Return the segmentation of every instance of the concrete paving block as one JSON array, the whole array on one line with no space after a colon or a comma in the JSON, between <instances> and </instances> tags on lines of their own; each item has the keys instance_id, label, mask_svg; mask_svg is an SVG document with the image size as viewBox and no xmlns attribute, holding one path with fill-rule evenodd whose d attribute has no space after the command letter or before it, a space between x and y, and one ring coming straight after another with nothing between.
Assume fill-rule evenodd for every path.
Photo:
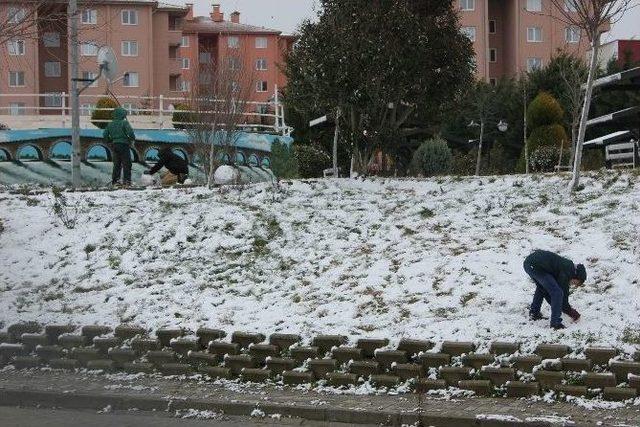
<instances>
[{"instance_id":1,"label":"concrete paving block","mask_svg":"<svg viewBox=\"0 0 640 427\"><path fill-rule=\"evenodd\" d=\"M424 372L422 366L418 364L408 363L398 364L393 365L391 370L393 374L397 376L404 381L420 377L424 375Z\"/></svg>"},{"instance_id":2,"label":"concrete paving block","mask_svg":"<svg viewBox=\"0 0 640 427\"><path fill-rule=\"evenodd\" d=\"M222 367L204 366L199 366L198 371L209 376L214 379L233 379L233 374L229 368Z\"/></svg>"},{"instance_id":3,"label":"concrete paving block","mask_svg":"<svg viewBox=\"0 0 640 427\"><path fill-rule=\"evenodd\" d=\"M79 328L75 325L66 324L68 325L46 325L44 329L44 333L48 336L49 340L49 345L53 345L57 343L58 337L63 334L73 334Z\"/></svg>"},{"instance_id":4,"label":"concrete paving block","mask_svg":"<svg viewBox=\"0 0 640 427\"><path fill-rule=\"evenodd\" d=\"M462 360L463 364L466 366L472 367L477 370L482 368L484 366L489 365L494 362L495 358L492 354L471 353L463 355Z\"/></svg>"},{"instance_id":5,"label":"concrete paving block","mask_svg":"<svg viewBox=\"0 0 640 427\"><path fill-rule=\"evenodd\" d=\"M136 374L140 373L151 374L155 372L155 366L150 363L138 362L136 363L128 362L121 365L124 372L132 374Z\"/></svg>"},{"instance_id":6,"label":"concrete paving block","mask_svg":"<svg viewBox=\"0 0 640 427\"><path fill-rule=\"evenodd\" d=\"M156 338L160 344L161 348L169 348L171 345L171 340L178 338L183 336L185 332L182 328L162 328L155 331Z\"/></svg>"},{"instance_id":7,"label":"concrete paving block","mask_svg":"<svg viewBox=\"0 0 640 427\"><path fill-rule=\"evenodd\" d=\"M583 377L584 385L591 389L603 389L606 387L615 387L617 384L616 376L611 373L599 373L587 372Z\"/></svg>"},{"instance_id":8,"label":"concrete paving block","mask_svg":"<svg viewBox=\"0 0 640 427\"><path fill-rule=\"evenodd\" d=\"M562 384L562 382L566 377L566 373L562 371L553 371L539 370L534 373L534 376L539 385L541 389L546 390L550 390L554 389L556 385Z\"/></svg>"},{"instance_id":9,"label":"concrete paving block","mask_svg":"<svg viewBox=\"0 0 640 427\"><path fill-rule=\"evenodd\" d=\"M10 337L8 333L9 332L1 331L0 332L0 344L3 343L10 343L11 341Z\"/></svg>"},{"instance_id":10,"label":"concrete paving block","mask_svg":"<svg viewBox=\"0 0 640 427\"><path fill-rule=\"evenodd\" d=\"M588 397L588 391L586 386L574 385L570 385L556 384L553 388L556 392L564 394L568 396L583 397Z\"/></svg>"},{"instance_id":11,"label":"concrete paving block","mask_svg":"<svg viewBox=\"0 0 640 427\"><path fill-rule=\"evenodd\" d=\"M63 356L64 352L63 348L59 346L55 345L49 345L45 346L40 346L36 348L36 352L37 356L44 361L48 361L54 359L60 358Z\"/></svg>"},{"instance_id":12,"label":"concrete paving block","mask_svg":"<svg viewBox=\"0 0 640 427\"><path fill-rule=\"evenodd\" d=\"M86 366L88 370L100 370L106 372L115 372L117 369L116 364L111 360L102 359L93 360L87 361Z\"/></svg>"},{"instance_id":13,"label":"concrete paving block","mask_svg":"<svg viewBox=\"0 0 640 427\"><path fill-rule=\"evenodd\" d=\"M629 388L630 387L636 389L640 394L640 376L636 375L630 375L628 379ZM615 385L616 384L612 385L615 386Z\"/></svg>"},{"instance_id":14,"label":"concrete paving block","mask_svg":"<svg viewBox=\"0 0 640 427\"><path fill-rule=\"evenodd\" d=\"M257 383L266 382L272 376L272 372L269 370L253 368L243 368L240 374L240 378L244 381L253 382Z\"/></svg>"},{"instance_id":15,"label":"concrete paving block","mask_svg":"<svg viewBox=\"0 0 640 427\"><path fill-rule=\"evenodd\" d=\"M196 331L196 335L199 339L201 349L206 349L210 341L219 340L224 339L227 335L225 331L219 329L207 328L200 328Z\"/></svg>"},{"instance_id":16,"label":"concrete paving block","mask_svg":"<svg viewBox=\"0 0 640 427\"><path fill-rule=\"evenodd\" d=\"M381 369L390 369L393 363L408 363L407 353L405 351L393 350L379 350L375 352L375 359L380 365Z\"/></svg>"},{"instance_id":17,"label":"concrete paving block","mask_svg":"<svg viewBox=\"0 0 640 427\"><path fill-rule=\"evenodd\" d=\"M226 355L224 361L225 367L229 368L234 375L239 375L243 369L248 368L255 368L255 361L248 355Z\"/></svg>"},{"instance_id":18,"label":"concrete paving block","mask_svg":"<svg viewBox=\"0 0 640 427\"><path fill-rule=\"evenodd\" d=\"M81 364L77 360L73 359L67 359L60 358L56 359L52 359L48 361L49 368L56 369L73 370L79 368Z\"/></svg>"},{"instance_id":19,"label":"concrete paving block","mask_svg":"<svg viewBox=\"0 0 640 427\"><path fill-rule=\"evenodd\" d=\"M490 380L463 380L458 382L458 388L465 390L469 390L474 391L476 395L481 396L491 396L493 392L493 386Z\"/></svg>"},{"instance_id":20,"label":"concrete paving block","mask_svg":"<svg viewBox=\"0 0 640 427\"><path fill-rule=\"evenodd\" d=\"M328 352L334 347L337 347L345 344L348 342L348 338L346 336L338 335L318 335L313 338L312 345L313 346L318 348L319 354L320 356L324 356Z\"/></svg>"},{"instance_id":21,"label":"concrete paving block","mask_svg":"<svg viewBox=\"0 0 640 427\"><path fill-rule=\"evenodd\" d=\"M627 382L629 374L640 375L640 362L615 361L611 361L609 366L609 370L615 374L616 378L619 383Z\"/></svg>"},{"instance_id":22,"label":"concrete paving block","mask_svg":"<svg viewBox=\"0 0 640 427\"><path fill-rule=\"evenodd\" d=\"M499 341L490 343L490 353L496 355L506 355L504 354L510 355L515 353L519 351L521 344L517 342L497 342Z\"/></svg>"},{"instance_id":23,"label":"concrete paving block","mask_svg":"<svg viewBox=\"0 0 640 427\"><path fill-rule=\"evenodd\" d=\"M107 354L110 348L114 348L120 346L122 343L122 339L115 337L95 337L93 340L94 347L98 349L102 354Z\"/></svg>"},{"instance_id":24,"label":"concrete paving block","mask_svg":"<svg viewBox=\"0 0 640 427\"><path fill-rule=\"evenodd\" d=\"M366 360L364 361L354 361L349 364L348 368L349 372L365 378L365 379L372 375L379 373L380 371L379 363L375 361Z\"/></svg>"},{"instance_id":25,"label":"concrete paving block","mask_svg":"<svg viewBox=\"0 0 640 427\"><path fill-rule=\"evenodd\" d=\"M603 395L605 400L614 401L625 401L631 399L635 399L638 395L637 389L633 388L611 387L605 387Z\"/></svg>"},{"instance_id":26,"label":"concrete paving block","mask_svg":"<svg viewBox=\"0 0 640 427\"><path fill-rule=\"evenodd\" d=\"M498 387L502 386L508 382L515 380L515 369L511 368L484 367L481 371L482 378L486 378L491 381L493 385Z\"/></svg>"},{"instance_id":27,"label":"concrete paving block","mask_svg":"<svg viewBox=\"0 0 640 427\"><path fill-rule=\"evenodd\" d=\"M633 360L636 361L640 362L640 349L639 349L637 350L636 350L633 356Z\"/></svg>"},{"instance_id":28,"label":"concrete paving block","mask_svg":"<svg viewBox=\"0 0 640 427\"><path fill-rule=\"evenodd\" d=\"M174 363L177 359L177 355L174 351L170 350L162 350L160 351L149 351L146 356L147 360L151 363L158 367L165 364L169 364Z\"/></svg>"},{"instance_id":29,"label":"concrete paving block","mask_svg":"<svg viewBox=\"0 0 640 427\"><path fill-rule=\"evenodd\" d=\"M36 346L49 345L49 340L47 334L35 333L25 333L21 335L20 340L26 347L30 352L35 350Z\"/></svg>"},{"instance_id":30,"label":"concrete paving block","mask_svg":"<svg viewBox=\"0 0 640 427\"><path fill-rule=\"evenodd\" d=\"M542 357L535 355L525 355L521 356L515 356L510 358L510 360L516 370L525 372L529 373L533 372L533 368L538 365L540 365L542 361Z\"/></svg>"},{"instance_id":31,"label":"concrete paving block","mask_svg":"<svg viewBox=\"0 0 640 427\"><path fill-rule=\"evenodd\" d=\"M460 356L465 353L470 353L475 351L475 344L472 342L447 341L446 341L442 345L441 349L441 353L445 353L454 356Z\"/></svg>"},{"instance_id":32,"label":"concrete paving block","mask_svg":"<svg viewBox=\"0 0 640 427\"><path fill-rule=\"evenodd\" d=\"M562 370L571 372L575 372L590 371L592 368L592 363L590 359L567 358L566 357L561 359L562 366Z\"/></svg>"},{"instance_id":33,"label":"concrete paving block","mask_svg":"<svg viewBox=\"0 0 640 427\"><path fill-rule=\"evenodd\" d=\"M379 375L372 375L370 379L371 384L377 387L381 387L392 388L397 387L400 383L401 379L399 376L393 375L377 374Z\"/></svg>"},{"instance_id":34,"label":"concrete paving block","mask_svg":"<svg viewBox=\"0 0 640 427\"><path fill-rule=\"evenodd\" d=\"M198 337L191 336L185 337L173 338L170 342L170 346L172 350L181 355L185 356L191 351L196 351L200 350L200 346Z\"/></svg>"},{"instance_id":35,"label":"concrete paving block","mask_svg":"<svg viewBox=\"0 0 640 427\"><path fill-rule=\"evenodd\" d=\"M39 357L35 356L15 356L10 363L17 369L26 369L39 367L43 361Z\"/></svg>"},{"instance_id":36,"label":"concrete paving block","mask_svg":"<svg viewBox=\"0 0 640 427\"><path fill-rule=\"evenodd\" d=\"M250 344L259 344L264 342L266 338L263 334L259 333L253 333L247 332L237 331L232 333L231 342L239 344L242 349L248 348Z\"/></svg>"},{"instance_id":37,"label":"concrete paving block","mask_svg":"<svg viewBox=\"0 0 640 427\"><path fill-rule=\"evenodd\" d=\"M108 326L100 325L90 325L81 327L81 335L85 337L88 342L92 342L95 337L99 336L106 335L112 332L112 328Z\"/></svg>"},{"instance_id":38,"label":"concrete paving block","mask_svg":"<svg viewBox=\"0 0 640 427\"><path fill-rule=\"evenodd\" d=\"M438 390L447 388L446 381L441 379L434 379L420 378L416 383L415 387L417 392L424 393L433 390Z\"/></svg>"},{"instance_id":39,"label":"concrete paving block","mask_svg":"<svg viewBox=\"0 0 640 427\"><path fill-rule=\"evenodd\" d=\"M401 351L405 351L408 357L412 358L416 356L420 353L426 352L432 349L435 345L434 343L428 340L420 340L403 338L398 345L397 350Z\"/></svg>"},{"instance_id":40,"label":"concrete paving block","mask_svg":"<svg viewBox=\"0 0 640 427\"><path fill-rule=\"evenodd\" d=\"M273 374L281 374L285 371L289 371L294 369L299 366L299 362L294 359L290 358L277 358L273 357L266 360L266 365L268 369L272 371Z\"/></svg>"},{"instance_id":41,"label":"concrete paving block","mask_svg":"<svg viewBox=\"0 0 640 427\"><path fill-rule=\"evenodd\" d=\"M163 364L159 367L159 371L165 376L184 375L193 375L194 371L191 365L187 364L179 363L167 363Z\"/></svg>"},{"instance_id":42,"label":"concrete paving block","mask_svg":"<svg viewBox=\"0 0 640 427\"><path fill-rule=\"evenodd\" d=\"M130 347L140 355L144 354L150 351L159 351L162 347L160 342L158 339L148 338L133 338L130 343Z\"/></svg>"},{"instance_id":43,"label":"concrete paving block","mask_svg":"<svg viewBox=\"0 0 640 427\"><path fill-rule=\"evenodd\" d=\"M240 355L240 345L236 343L231 343L220 341L214 341L209 341L208 347L208 351L213 354L215 354L222 358L226 355Z\"/></svg>"},{"instance_id":44,"label":"concrete paving block","mask_svg":"<svg viewBox=\"0 0 640 427\"><path fill-rule=\"evenodd\" d=\"M283 379L283 383L289 385L293 385L306 384L314 382L314 377L313 373L309 372L289 371L284 371L282 374Z\"/></svg>"},{"instance_id":45,"label":"concrete paving block","mask_svg":"<svg viewBox=\"0 0 640 427\"><path fill-rule=\"evenodd\" d=\"M279 347L269 344L253 344L249 346L249 353L252 358L257 362L255 363L264 364L268 357L276 357L280 356L280 352Z\"/></svg>"},{"instance_id":46,"label":"concrete paving block","mask_svg":"<svg viewBox=\"0 0 640 427\"><path fill-rule=\"evenodd\" d=\"M17 342L23 334L28 333L36 334L41 332L44 328L38 322L23 322L10 325L7 329L7 332L12 341L13 342Z\"/></svg>"},{"instance_id":47,"label":"concrete paving block","mask_svg":"<svg viewBox=\"0 0 640 427\"><path fill-rule=\"evenodd\" d=\"M215 366L219 364L222 359L218 356L207 352L198 352L192 351L187 354L186 361L187 359L188 363L195 367L206 366Z\"/></svg>"},{"instance_id":48,"label":"concrete paving block","mask_svg":"<svg viewBox=\"0 0 640 427\"><path fill-rule=\"evenodd\" d=\"M87 336L83 335L62 334L58 338L58 344L62 347L70 350L77 347L83 347L92 341L88 340Z\"/></svg>"},{"instance_id":49,"label":"concrete paving block","mask_svg":"<svg viewBox=\"0 0 640 427\"><path fill-rule=\"evenodd\" d=\"M555 359L564 357L571 352L570 346L559 344L539 344L536 348L534 352L543 359Z\"/></svg>"},{"instance_id":50,"label":"concrete paving block","mask_svg":"<svg viewBox=\"0 0 640 427\"><path fill-rule=\"evenodd\" d=\"M526 397L539 394L539 387L538 383L534 382L511 381L506 384L507 394L506 392L507 397L517 398Z\"/></svg>"},{"instance_id":51,"label":"concrete paving block","mask_svg":"<svg viewBox=\"0 0 640 427\"><path fill-rule=\"evenodd\" d=\"M320 379L324 379L328 373L335 371L337 364L336 360L332 359L313 359L308 361L308 366L309 370L314 374L315 378Z\"/></svg>"},{"instance_id":52,"label":"concrete paving block","mask_svg":"<svg viewBox=\"0 0 640 427\"><path fill-rule=\"evenodd\" d=\"M283 351L288 351L291 346L298 343L302 341L302 336L295 334L287 334L275 333L269 336L269 343L276 346Z\"/></svg>"},{"instance_id":53,"label":"concrete paving block","mask_svg":"<svg viewBox=\"0 0 640 427\"><path fill-rule=\"evenodd\" d=\"M29 354L29 350L24 344L16 343L0 343L0 359L4 359L7 360L12 357L17 356L25 356Z\"/></svg>"},{"instance_id":54,"label":"concrete paving block","mask_svg":"<svg viewBox=\"0 0 640 427\"><path fill-rule=\"evenodd\" d=\"M610 359L615 358L618 354L618 350L614 348L606 347L587 347L584 352L587 359L591 360L593 364L598 365L608 365Z\"/></svg>"},{"instance_id":55,"label":"concrete paving block","mask_svg":"<svg viewBox=\"0 0 640 427\"><path fill-rule=\"evenodd\" d=\"M300 347L291 348L290 351L291 357L292 357L299 362L304 362L309 359L315 359L319 357L319 351L318 347L310 346L302 346Z\"/></svg>"},{"instance_id":56,"label":"concrete paving block","mask_svg":"<svg viewBox=\"0 0 640 427\"><path fill-rule=\"evenodd\" d=\"M349 347L343 346L333 348L332 353L332 358L336 360L340 364L346 363L353 359L355 361L363 359L363 349L355 347Z\"/></svg>"},{"instance_id":57,"label":"concrete paving block","mask_svg":"<svg viewBox=\"0 0 640 427\"><path fill-rule=\"evenodd\" d=\"M456 386L459 381L466 380L470 378L472 368L466 367L454 367L446 366L439 369L440 378L444 379L449 386Z\"/></svg>"},{"instance_id":58,"label":"concrete paving block","mask_svg":"<svg viewBox=\"0 0 640 427\"><path fill-rule=\"evenodd\" d=\"M389 340L385 338L384 339L374 338L362 338L357 341L356 347L362 350L362 356L365 358L373 358L376 350L385 347L389 345Z\"/></svg>"},{"instance_id":59,"label":"concrete paving block","mask_svg":"<svg viewBox=\"0 0 640 427\"><path fill-rule=\"evenodd\" d=\"M127 363L133 362L138 356L134 349L128 348L120 348L116 347L112 348L108 351L108 358L114 362L116 366L120 367Z\"/></svg>"},{"instance_id":60,"label":"concrete paving block","mask_svg":"<svg viewBox=\"0 0 640 427\"><path fill-rule=\"evenodd\" d=\"M99 349L93 348L86 348L76 347L71 350L70 357L77 360L82 366L86 366L89 361L104 359L104 355L100 353Z\"/></svg>"},{"instance_id":61,"label":"concrete paving block","mask_svg":"<svg viewBox=\"0 0 640 427\"><path fill-rule=\"evenodd\" d=\"M449 354L441 353L423 353L417 358L425 370L427 370L430 368L437 368L448 365L451 361L451 357Z\"/></svg>"},{"instance_id":62,"label":"concrete paving block","mask_svg":"<svg viewBox=\"0 0 640 427\"><path fill-rule=\"evenodd\" d=\"M131 325L120 325L114 328L114 334L115 336L124 340L128 340L134 338L138 336L146 336L147 330L139 326Z\"/></svg>"},{"instance_id":63,"label":"concrete paving block","mask_svg":"<svg viewBox=\"0 0 640 427\"><path fill-rule=\"evenodd\" d=\"M358 381L358 377L354 374L333 372L330 372L326 374L327 381L328 379L329 384L335 387L347 387L352 385L356 385Z\"/></svg>"}]
</instances>

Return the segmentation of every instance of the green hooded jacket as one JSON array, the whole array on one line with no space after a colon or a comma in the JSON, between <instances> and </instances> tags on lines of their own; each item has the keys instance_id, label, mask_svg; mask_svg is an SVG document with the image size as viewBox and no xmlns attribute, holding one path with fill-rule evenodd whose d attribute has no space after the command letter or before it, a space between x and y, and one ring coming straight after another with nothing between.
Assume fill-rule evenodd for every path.
<instances>
[{"instance_id":1,"label":"green hooded jacket","mask_svg":"<svg viewBox=\"0 0 640 427\"><path fill-rule=\"evenodd\" d=\"M130 123L126 120L127 112L124 108L118 107L112 113L112 120L105 129L103 135L104 141L108 143L121 144L126 144L128 145L135 142L135 135Z\"/></svg>"}]
</instances>

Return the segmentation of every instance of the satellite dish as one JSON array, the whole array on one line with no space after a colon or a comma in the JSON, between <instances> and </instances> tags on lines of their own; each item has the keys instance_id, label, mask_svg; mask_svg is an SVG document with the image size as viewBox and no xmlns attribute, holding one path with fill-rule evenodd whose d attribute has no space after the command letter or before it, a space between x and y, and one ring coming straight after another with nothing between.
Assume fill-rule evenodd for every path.
<instances>
[{"instance_id":1,"label":"satellite dish","mask_svg":"<svg viewBox=\"0 0 640 427\"><path fill-rule=\"evenodd\" d=\"M103 76L104 76L108 83L112 83L117 77L117 60L114 52L111 47L107 46L103 46L98 50L97 57L97 62Z\"/></svg>"}]
</instances>

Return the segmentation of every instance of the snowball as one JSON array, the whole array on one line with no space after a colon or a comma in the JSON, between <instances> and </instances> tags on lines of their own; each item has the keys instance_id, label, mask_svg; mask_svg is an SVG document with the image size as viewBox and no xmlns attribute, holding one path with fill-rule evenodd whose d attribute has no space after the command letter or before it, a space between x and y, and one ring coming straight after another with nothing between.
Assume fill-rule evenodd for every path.
<instances>
[{"instance_id":1,"label":"snowball","mask_svg":"<svg viewBox=\"0 0 640 427\"><path fill-rule=\"evenodd\" d=\"M142 175L140 181L141 185L146 187L151 186L158 185L159 181L158 177L150 175Z\"/></svg>"},{"instance_id":2,"label":"snowball","mask_svg":"<svg viewBox=\"0 0 640 427\"><path fill-rule=\"evenodd\" d=\"M239 180L239 174L238 170L231 166L227 165L223 165L218 168L215 172L214 176L214 180L215 184L220 185L225 185L236 184Z\"/></svg>"}]
</instances>

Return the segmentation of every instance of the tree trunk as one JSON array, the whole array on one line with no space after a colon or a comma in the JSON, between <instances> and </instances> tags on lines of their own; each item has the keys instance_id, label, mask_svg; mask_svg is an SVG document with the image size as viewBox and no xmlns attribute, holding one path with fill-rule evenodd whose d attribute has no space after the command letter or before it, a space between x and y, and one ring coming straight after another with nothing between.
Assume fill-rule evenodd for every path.
<instances>
[{"instance_id":1,"label":"tree trunk","mask_svg":"<svg viewBox=\"0 0 640 427\"><path fill-rule=\"evenodd\" d=\"M484 134L484 128L485 124L484 120L481 120L480 125L480 136L478 146L478 151L477 158L475 175L478 176L480 175L482 149Z\"/></svg>"},{"instance_id":2,"label":"tree trunk","mask_svg":"<svg viewBox=\"0 0 640 427\"><path fill-rule=\"evenodd\" d=\"M527 101L526 86L523 92L523 106L524 104L523 112L524 110L523 119L523 131L524 143L525 165L525 173L528 175L530 171L529 168L529 161L528 144L527 129L528 125L527 120Z\"/></svg>"},{"instance_id":3,"label":"tree trunk","mask_svg":"<svg viewBox=\"0 0 640 427\"><path fill-rule=\"evenodd\" d=\"M210 190L212 188L213 184L215 160L215 145L216 133L215 129L216 125L215 123L212 128L210 145L209 154L209 167L207 181L207 186Z\"/></svg>"},{"instance_id":4,"label":"tree trunk","mask_svg":"<svg viewBox=\"0 0 640 427\"><path fill-rule=\"evenodd\" d=\"M570 193L576 191L579 185L581 164L583 151L583 144L585 139L587 124L592 97L598 57L600 43L599 34L594 39L592 43L592 54L586 87L586 90L576 145L575 159L573 167L573 176L569 186Z\"/></svg>"},{"instance_id":5,"label":"tree trunk","mask_svg":"<svg viewBox=\"0 0 640 427\"><path fill-rule=\"evenodd\" d=\"M577 120L574 120L571 126L571 142L569 162L569 166L572 170L575 162L576 147L577 139L578 128L578 124Z\"/></svg>"}]
</instances>

